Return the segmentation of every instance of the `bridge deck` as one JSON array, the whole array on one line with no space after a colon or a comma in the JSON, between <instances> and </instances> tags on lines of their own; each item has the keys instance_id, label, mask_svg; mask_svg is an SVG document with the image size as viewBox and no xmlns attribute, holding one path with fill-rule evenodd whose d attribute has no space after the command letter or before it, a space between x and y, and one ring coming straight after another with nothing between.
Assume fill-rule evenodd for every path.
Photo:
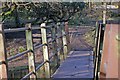
<instances>
[{"instance_id":1,"label":"bridge deck","mask_svg":"<svg viewBox=\"0 0 120 80\"><path fill-rule=\"evenodd\" d=\"M71 51L67 58L66 59L61 65L58 69L54 74L52 77L55 78L93 78L93 52L91 51Z\"/></svg>"}]
</instances>

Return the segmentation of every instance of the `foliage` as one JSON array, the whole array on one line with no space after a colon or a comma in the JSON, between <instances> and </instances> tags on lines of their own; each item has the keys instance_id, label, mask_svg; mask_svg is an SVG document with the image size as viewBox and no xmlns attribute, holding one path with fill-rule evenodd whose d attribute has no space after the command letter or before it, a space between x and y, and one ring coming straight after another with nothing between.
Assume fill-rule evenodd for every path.
<instances>
[{"instance_id":1,"label":"foliage","mask_svg":"<svg viewBox=\"0 0 120 80\"><path fill-rule=\"evenodd\" d=\"M23 46L19 46L18 50L20 53L26 50Z\"/></svg>"},{"instance_id":2,"label":"foliage","mask_svg":"<svg viewBox=\"0 0 120 80\"><path fill-rule=\"evenodd\" d=\"M5 22L6 22L10 20L10 19L12 19L11 21L15 22L18 25L22 23L31 22L34 24L35 23L41 23L45 21L47 21L47 22L51 20L52 21L57 22L66 21L70 20L72 16L78 12L82 11L85 7L87 5L83 2L71 2L73 3L67 2L54 2L56 3L50 2L44 2L40 3L39 1L39 3L35 2L37 3L33 2L13 2L15 3L9 2L9 3L7 2L2 3L4 4L1 9L2 9L2 13L0 13L3 19L1 20Z\"/></svg>"},{"instance_id":3,"label":"foliage","mask_svg":"<svg viewBox=\"0 0 120 80\"><path fill-rule=\"evenodd\" d=\"M84 25L90 25L88 26L93 25L91 26L95 25L95 22L102 19L102 11L96 10L93 8L85 8L80 12L78 12L74 15L76 16L73 16L71 20L69 22L70 25L79 25L77 26Z\"/></svg>"}]
</instances>

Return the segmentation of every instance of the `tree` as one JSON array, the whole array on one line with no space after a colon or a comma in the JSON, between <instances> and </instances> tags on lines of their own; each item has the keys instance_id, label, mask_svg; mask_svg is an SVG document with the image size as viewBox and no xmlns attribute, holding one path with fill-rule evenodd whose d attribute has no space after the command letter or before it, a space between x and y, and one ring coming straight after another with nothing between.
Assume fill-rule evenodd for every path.
<instances>
[{"instance_id":1,"label":"tree","mask_svg":"<svg viewBox=\"0 0 120 80\"><path fill-rule=\"evenodd\" d=\"M1 14L3 18L3 22L4 21L10 17L15 17L16 24L18 21L18 26L19 24L19 20L25 20L27 21L23 21L23 23L29 21L33 23L33 24L36 23L41 23L45 21L47 21L47 22L51 20L51 21L58 22L65 21L69 21L71 18L73 16L78 12L82 11L84 9L85 5L85 3L83 2L72 2L74 3L66 2L54 2L56 3L49 2L45 2L39 3L41 2L37 3L39 2L19 2L9 3L11 2L7 3L7 1L2 8L2 12L3 11Z\"/></svg>"}]
</instances>

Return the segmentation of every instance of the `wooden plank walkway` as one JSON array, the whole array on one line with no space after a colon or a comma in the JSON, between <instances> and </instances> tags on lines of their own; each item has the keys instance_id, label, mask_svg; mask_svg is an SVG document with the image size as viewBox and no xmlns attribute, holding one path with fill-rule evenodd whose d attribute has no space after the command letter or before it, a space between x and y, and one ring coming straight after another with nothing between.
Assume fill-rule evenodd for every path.
<instances>
[{"instance_id":1,"label":"wooden plank walkway","mask_svg":"<svg viewBox=\"0 0 120 80\"><path fill-rule=\"evenodd\" d=\"M61 65L55 73L54 73L52 77L55 78L93 78L93 69L94 71L93 64L93 52L91 51L71 51L67 58L66 59Z\"/></svg>"}]
</instances>

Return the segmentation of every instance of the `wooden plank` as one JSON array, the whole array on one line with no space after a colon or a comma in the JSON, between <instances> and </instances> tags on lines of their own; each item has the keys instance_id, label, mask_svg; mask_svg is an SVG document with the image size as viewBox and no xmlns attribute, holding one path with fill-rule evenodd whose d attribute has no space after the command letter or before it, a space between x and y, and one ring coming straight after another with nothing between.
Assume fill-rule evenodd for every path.
<instances>
[{"instance_id":1,"label":"wooden plank","mask_svg":"<svg viewBox=\"0 0 120 80\"><path fill-rule=\"evenodd\" d=\"M93 65L93 61L90 60L90 56L91 58L92 56L91 57L92 51L72 51L72 53L70 53L66 59L61 65L52 77L55 78L93 78L93 68L94 70Z\"/></svg>"},{"instance_id":2,"label":"wooden plank","mask_svg":"<svg viewBox=\"0 0 120 80\"><path fill-rule=\"evenodd\" d=\"M34 72L34 74L30 75L31 80L32 79L36 79L36 75L35 66L35 56L33 50L33 42L32 35L31 24L30 23L25 25L25 27L29 28L30 29L26 30L26 38L27 50L31 50L32 51L28 53L28 60L29 68L29 72Z\"/></svg>"},{"instance_id":3,"label":"wooden plank","mask_svg":"<svg viewBox=\"0 0 120 80\"><path fill-rule=\"evenodd\" d=\"M8 71L7 60L7 56L5 48L5 38L4 40L5 36L4 38L4 32L2 24L0 24L0 79L7 78L8 76Z\"/></svg>"},{"instance_id":4,"label":"wooden plank","mask_svg":"<svg viewBox=\"0 0 120 80\"><path fill-rule=\"evenodd\" d=\"M45 69L45 74L46 78L50 78L50 69L49 56L48 47L47 40L47 36L46 27L45 23L42 23L41 26L41 30L42 40L42 44L47 44L43 46L43 53L44 61L49 61L44 65Z\"/></svg>"}]
</instances>

